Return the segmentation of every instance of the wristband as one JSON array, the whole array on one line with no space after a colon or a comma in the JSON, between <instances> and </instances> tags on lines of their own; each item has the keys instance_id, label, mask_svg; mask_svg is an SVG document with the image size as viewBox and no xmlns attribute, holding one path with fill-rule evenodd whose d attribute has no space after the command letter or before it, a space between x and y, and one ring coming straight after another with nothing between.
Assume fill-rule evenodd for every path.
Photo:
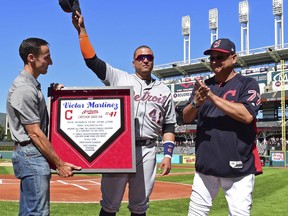
<instances>
[{"instance_id":1,"label":"wristband","mask_svg":"<svg viewBox=\"0 0 288 216\"><path fill-rule=\"evenodd\" d=\"M194 100L193 100L191 104L193 108L199 109L197 108L201 107L195 103Z\"/></svg>"},{"instance_id":2,"label":"wristband","mask_svg":"<svg viewBox=\"0 0 288 216\"><path fill-rule=\"evenodd\" d=\"M164 151L164 157L168 157L172 158L173 151L174 147L174 142L172 141L166 141L163 143Z\"/></svg>"}]
</instances>

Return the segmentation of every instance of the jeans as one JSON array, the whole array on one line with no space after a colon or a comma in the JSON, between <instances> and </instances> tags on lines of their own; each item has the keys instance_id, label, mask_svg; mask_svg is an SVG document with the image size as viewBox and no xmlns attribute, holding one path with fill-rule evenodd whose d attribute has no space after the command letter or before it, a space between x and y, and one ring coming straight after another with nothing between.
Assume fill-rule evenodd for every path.
<instances>
[{"instance_id":1,"label":"jeans","mask_svg":"<svg viewBox=\"0 0 288 216\"><path fill-rule=\"evenodd\" d=\"M18 145L12 156L12 160L14 171L15 176L20 179L20 199L19 216L33 215L38 216L44 216L49 215L50 195L50 182L51 174L49 164L43 156L33 144L28 145L23 147Z\"/></svg>"}]
</instances>

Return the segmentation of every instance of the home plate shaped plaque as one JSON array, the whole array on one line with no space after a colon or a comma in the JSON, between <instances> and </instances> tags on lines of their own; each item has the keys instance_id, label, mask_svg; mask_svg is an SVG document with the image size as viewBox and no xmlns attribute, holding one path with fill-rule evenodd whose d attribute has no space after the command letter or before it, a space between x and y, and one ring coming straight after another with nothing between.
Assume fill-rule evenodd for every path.
<instances>
[{"instance_id":1,"label":"home plate shaped plaque","mask_svg":"<svg viewBox=\"0 0 288 216\"><path fill-rule=\"evenodd\" d=\"M58 105L60 111L58 129L59 133L84 157L90 162L91 162L121 134L124 130L123 119L123 110L120 109L123 107L123 99L110 99L59 99Z\"/></svg>"},{"instance_id":2,"label":"home plate shaped plaque","mask_svg":"<svg viewBox=\"0 0 288 216\"><path fill-rule=\"evenodd\" d=\"M109 173L119 172L124 173L131 173L135 172L135 153L133 109L132 91L132 87L119 87L85 88L66 88L56 91L49 87L48 92L50 107L50 115L49 138L56 152L64 162L66 161L82 167L82 172Z\"/></svg>"}]
</instances>

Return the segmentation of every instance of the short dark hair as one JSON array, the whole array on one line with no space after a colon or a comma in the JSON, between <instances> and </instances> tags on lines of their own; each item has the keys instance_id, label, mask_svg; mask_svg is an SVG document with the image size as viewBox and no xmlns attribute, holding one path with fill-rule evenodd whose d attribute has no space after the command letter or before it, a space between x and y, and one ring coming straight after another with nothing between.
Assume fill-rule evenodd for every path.
<instances>
[{"instance_id":1,"label":"short dark hair","mask_svg":"<svg viewBox=\"0 0 288 216\"><path fill-rule=\"evenodd\" d=\"M48 42L43 39L37 38L28 38L24 40L23 40L21 44L20 45L19 50L19 54L25 65L26 63L27 65L27 58L30 53L36 56L36 57L40 55L41 47L42 46L48 46L49 44Z\"/></svg>"},{"instance_id":2,"label":"short dark hair","mask_svg":"<svg viewBox=\"0 0 288 216\"><path fill-rule=\"evenodd\" d=\"M137 47L134 52L133 56L133 60L135 58L137 50L141 49L142 48L146 48L151 50L152 52L152 50L149 46L145 45L140 45L142 46Z\"/></svg>"}]
</instances>

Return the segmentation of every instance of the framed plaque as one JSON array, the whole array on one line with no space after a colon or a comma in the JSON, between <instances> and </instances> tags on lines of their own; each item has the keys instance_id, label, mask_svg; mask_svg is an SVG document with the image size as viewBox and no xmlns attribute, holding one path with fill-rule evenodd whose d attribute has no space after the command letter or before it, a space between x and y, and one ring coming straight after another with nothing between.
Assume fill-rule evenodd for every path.
<instances>
[{"instance_id":1,"label":"framed plaque","mask_svg":"<svg viewBox=\"0 0 288 216\"><path fill-rule=\"evenodd\" d=\"M83 168L81 172L96 173L136 173L134 124L133 93L132 87L97 87L99 88L80 87L66 88L56 91L51 86L48 90L48 98L50 110L49 138L56 152L63 161L72 163Z\"/></svg>"}]
</instances>

